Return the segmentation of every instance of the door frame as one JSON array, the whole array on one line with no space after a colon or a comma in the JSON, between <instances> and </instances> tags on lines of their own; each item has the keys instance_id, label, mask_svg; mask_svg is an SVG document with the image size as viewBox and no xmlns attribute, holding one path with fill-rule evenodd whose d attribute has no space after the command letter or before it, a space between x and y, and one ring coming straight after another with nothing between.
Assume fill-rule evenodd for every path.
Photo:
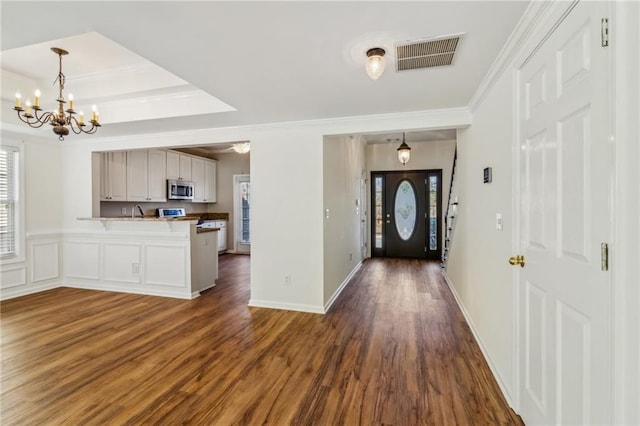
<instances>
[{"instance_id":1,"label":"door frame","mask_svg":"<svg viewBox=\"0 0 640 426\"><path fill-rule=\"evenodd\" d=\"M386 246L383 241L383 248L376 248L376 234L375 201L375 179L378 175L383 177L383 189L386 184L385 177L389 175L407 173L425 173L425 175L434 174L438 174L438 191L437 210L438 214L437 229L437 236L438 236L436 253L431 256L427 256L426 259L435 260L440 260L442 255L443 245L443 238L444 215L442 206L443 198L443 186L442 181L443 173L443 169L421 169L415 170L410 170L370 171L370 193L369 212L370 228L371 238L370 236L371 246L370 253L371 257L386 257ZM428 229L429 231L428 221L425 221L425 243L429 243ZM383 219L382 224L382 234L384 235L386 231L386 225ZM428 198L425 202L425 213L429 211ZM384 189L382 201L383 213L386 200L384 197ZM427 194L429 193L427 183Z\"/></svg>"}]
</instances>

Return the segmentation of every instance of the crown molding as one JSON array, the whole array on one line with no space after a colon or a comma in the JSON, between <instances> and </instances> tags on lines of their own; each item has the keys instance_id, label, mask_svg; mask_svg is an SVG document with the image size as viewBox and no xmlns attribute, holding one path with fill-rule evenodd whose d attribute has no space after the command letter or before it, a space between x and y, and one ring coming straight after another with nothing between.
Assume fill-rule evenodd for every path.
<instances>
[{"instance_id":1,"label":"crown molding","mask_svg":"<svg viewBox=\"0 0 640 426\"><path fill-rule=\"evenodd\" d=\"M269 133L298 131L296 132L326 136L332 135L420 130L436 130L467 127L471 125L471 112L465 107L445 109L344 117L325 119L270 123L252 125L185 130L166 132L100 137L92 137L91 141L100 145L101 149L126 149L131 140L136 140L136 145L142 148L164 146L200 145L246 141ZM86 140L69 141L68 145L87 144Z\"/></svg>"},{"instance_id":2,"label":"crown molding","mask_svg":"<svg viewBox=\"0 0 640 426\"><path fill-rule=\"evenodd\" d=\"M469 111L474 112L484 100L494 86L513 63L516 57L530 37L535 29L551 7L553 2L541 0L533 0L528 6L523 15L519 21L479 86L472 96L468 104Z\"/></svg>"}]
</instances>

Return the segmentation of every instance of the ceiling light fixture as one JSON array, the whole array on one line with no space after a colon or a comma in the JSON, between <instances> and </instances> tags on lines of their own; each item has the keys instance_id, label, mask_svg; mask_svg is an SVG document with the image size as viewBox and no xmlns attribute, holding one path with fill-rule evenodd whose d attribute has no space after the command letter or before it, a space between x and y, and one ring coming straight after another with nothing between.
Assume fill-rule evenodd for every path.
<instances>
[{"instance_id":1,"label":"ceiling light fixture","mask_svg":"<svg viewBox=\"0 0 640 426\"><path fill-rule=\"evenodd\" d=\"M233 144L233 148L236 153L244 154L249 152L250 150L250 143L248 142L240 142L242 143L237 143Z\"/></svg>"},{"instance_id":2,"label":"ceiling light fixture","mask_svg":"<svg viewBox=\"0 0 640 426\"><path fill-rule=\"evenodd\" d=\"M54 84L58 81L59 95L56 101L59 105L56 111L40 113L42 109L40 106L40 90L35 90L34 105L28 99L23 110L21 103L21 94L18 92L16 96L14 109L21 121L34 128L39 128L48 123L53 126L53 132L58 135L60 140L64 140L64 136L69 135L69 128L76 134L84 133L91 134L95 133L100 126L99 121L99 116L95 104L93 107L92 117L90 121L91 126L89 129L84 121L84 114L80 110L78 118L74 116L76 112L73 108L73 95L69 93L68 102L68 109L64 109L65 100L62 93L66 79L62 71L62 56L67 55L69 52L61 48L53 47L50 49L59 56L59 72Z\"/></svg>"},{"instance_id":3,"label":"ceiling light fixture","mask_svg":"<svg viewBox=\"0 0 640 426\"><path fill-rule=\"evenodd\" d=\"M385 61L384 56L386 52L381 48L378 47L369 49L366 53L367 59L365 65L365 70L368 76L373 80L377 80L383 73L385 69Z\"/></svg>"},{"instance_id":4,"label":"ceiling light fixture","mask_svg":"<svg viewBox=\"0 0 640 426\"><path fill-rule=\"evenodd\" d=\"M405 134L403 131L403 137L401 145L397 148L399 161L404 165L410 160L411 152L410 153L411 149L406 143L405 138Z\"/></svg>"}]
</instances>

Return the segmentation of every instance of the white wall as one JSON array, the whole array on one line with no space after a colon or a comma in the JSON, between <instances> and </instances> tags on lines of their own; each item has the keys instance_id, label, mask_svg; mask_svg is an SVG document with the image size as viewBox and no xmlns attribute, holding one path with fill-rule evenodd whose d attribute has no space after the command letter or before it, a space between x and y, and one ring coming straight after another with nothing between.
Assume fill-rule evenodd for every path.
<instances>
[{"instance_id":1,"label":"white wall","mask_svg":"<svg viewBox=\"0 0 640 426\"><path fill-rule=\"evenodd\" d=\"M640 424L640 284L640 214L640 173L638 165L640 161L640 71L640 2L615 2L612 31L612 46L617 61L615 69L615 190L614 195L616 228L614 232L614 244L612 248L612 265L615 312L615 360L614 369L616 381L614 404L616 415L615 424Z\"/></svg>"},{"instance_id":2,"label":"white wall","mask_svg":"<svg viewBox=\"0 0 640 426\"><path fill-rule=\"evenodd\" d=\"M361 136L350 137L346 136L325 137L323 151L323 193L325 214L323 235L324 241L324 305L327 309L346 284L346 280L363 259L361 247L361 214L367 199L361 200L361 179L366 178L365 151L365 142ZM330 217L325 217L328 208Z\"/></svg>"},{"instance_id":3,"label":"white wall","mask_svg":"<svg viewBox=\"0 0 640 426\"><path fill-rule=\"evenodd\" d=\"M446 213L448 197L451 180L451 174L456 145L456 140L447 140L443 141L430 141L414 142L410 143L411 151L411 159L404 167L399 163L397 153L398 144L372 144L367 146L366 152L367 174L369 180L371 171L419 170L442 169L442 216L443 224ZM371 225L367 227L369 236L367 241L371 241ZM444 242L444 224L441 236ZM368 253L370 254L371 245L368 246Z\"/></svg>"},{"instance_id":4,"label":"white wall","mask_svg":"<svg viewBox=\"0 0 640 426\"><path fill-rule=\"evenodd\" d=\"M250 174L250 159L251 153L244 154L234 153L223 153L215 156L218 161L217 176L217 200L215 204L212 204L208 211L229 214L229 220L227 230L227 248L234 248L234 210L233 187L233 175Z\"/></svg>"},{"instance_id":5,"label":"white wall","mask_svg":"<svg viewBox=\"0 0 640 426\"><path fill-rule=\"evenodd\" d=\"M285 132L260 134L251 139L252 159L251 163L252 193L251 221L252 225L251 298L250 305L319 312L323 312L323 224L322 220L323 184L323 140L321 134L300 129L291 129Z\"/></svg>"},{"instance_id":6,"label":"white wall","mask_svg":"<svg viewBox=\"0 0 640 426\"><path fill-rule=\"evenodd\" d=\"M62 277L61 268L62 257L61 238L62 209L60 143L55 137L45 139L25 134L18 134L3 130L1 136L3 145L22 146L22 161L24 185L23 191L24 203L23 227L25 239L21 243L20 258L3 262L0 268L0 299L14 297L58 286Z\"/></svg>"},{"instance_id":7,"label":"white wall","mask_svg":"<svg viewBox=\"0 0 640 426\"><path fill-rule=\"evenodd\" d=\"M512 79L508 73L498 83L475 113L472 126L458 131L458 153L455 184L458 201L458 213L455 225L455 234L448 259L447 272L482 344L496 373L506 392L513 396L515 383L513 365L514 354L513 325L513 293L511 270L507 260L511 254L511 200L512 170L511 145L513 128L511 120L506 118L511 116ZM483 169L489 166L493 168L493 183L483 184ZM495 229L495 216L498 212L503 214L503 232Z\"/></svg>"}]
</instances>

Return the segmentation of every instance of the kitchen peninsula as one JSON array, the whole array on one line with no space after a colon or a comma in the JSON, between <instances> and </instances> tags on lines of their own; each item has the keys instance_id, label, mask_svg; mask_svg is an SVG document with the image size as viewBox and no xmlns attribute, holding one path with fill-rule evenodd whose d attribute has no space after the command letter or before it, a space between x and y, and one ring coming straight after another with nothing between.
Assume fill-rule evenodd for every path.
<instances>
[{"instance_id":1,"label":"kitchen peninsula","mask_svg":"<svg viewBox=\"0 0 640 426\"><path fill-rule=\"evenodd\" d=\"M198 297L201 291L214 286L218 273L217 228L197 228L199 217L191 216L173 218L155 217L124 217L103 217L77 218L90 228L90 232L72 235L65 242L64 268L68 286L188 299Z\"/></svg>"}]
</instances>

